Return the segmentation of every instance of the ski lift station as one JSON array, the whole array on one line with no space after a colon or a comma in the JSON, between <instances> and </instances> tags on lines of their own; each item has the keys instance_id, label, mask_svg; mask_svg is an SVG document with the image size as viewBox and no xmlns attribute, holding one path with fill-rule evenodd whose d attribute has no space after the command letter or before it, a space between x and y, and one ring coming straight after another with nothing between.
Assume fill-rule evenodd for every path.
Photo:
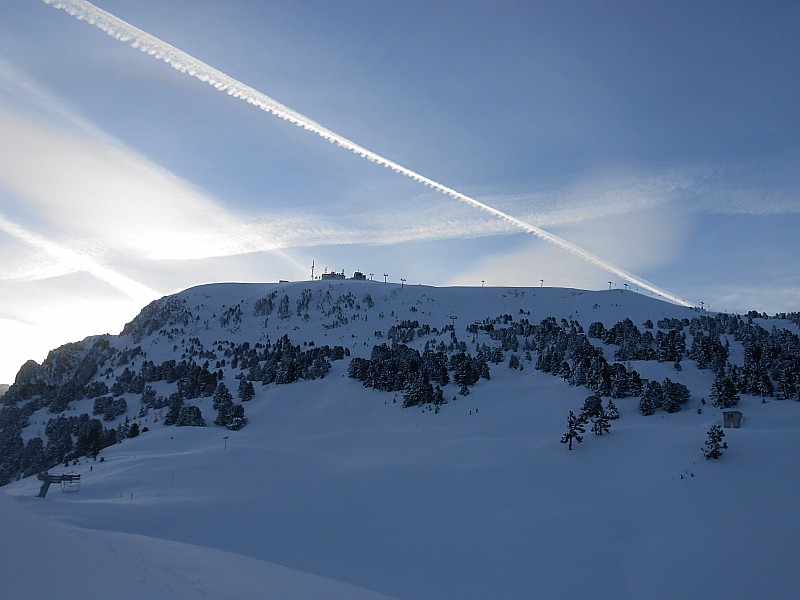
<instances>
[{"instance_id":1,"label":"ski lift station","mask_svg":"<svg viewBox=\"0 0 800 600\"><path fill-rule=\"evenodd\" d=\"M43 482L37 497L45 498L51 484L56 483L60 483L64 493L75 493L79 492L81 475L78 473L70 472L57 475L46 471L38 474L38 479Z\"/></svg>"}]
</instances>

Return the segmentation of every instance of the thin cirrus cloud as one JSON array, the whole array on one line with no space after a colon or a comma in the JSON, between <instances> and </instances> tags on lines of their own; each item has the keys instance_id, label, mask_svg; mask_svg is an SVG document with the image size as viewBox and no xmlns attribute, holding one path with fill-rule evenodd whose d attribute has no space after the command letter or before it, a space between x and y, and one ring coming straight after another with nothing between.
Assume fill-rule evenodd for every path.
<instances>
[{"instance_id":1,"label":"thin cirrus cloud","mask_svg":"<svg viewBox=\"0 0 800 600\"><path fill-rule=\"evenodd\" d=\"M514 227L505 222L477 218L473 211L457 202L424 193L406 200L397 210L373 204L336 215L264 210L255 215L237 215L199 190L116 141L29 80L22 91L40 107L47 106L49 120L69 123L65 128L11 111L0 111L0 125L8 134L0 143L0 185L20 201L18 208L43 228L69 239L73 251L83 251L99 260L117 253L149 260L192 260L294 247L360 243L384 244L513 233ZM623 214L666 202L676 183L660 178L605 183L605 192L590 183L540 197L491 197L500 205L533 222L545 225L564 225L612 214Z\"/></svg>"}]
</instances>

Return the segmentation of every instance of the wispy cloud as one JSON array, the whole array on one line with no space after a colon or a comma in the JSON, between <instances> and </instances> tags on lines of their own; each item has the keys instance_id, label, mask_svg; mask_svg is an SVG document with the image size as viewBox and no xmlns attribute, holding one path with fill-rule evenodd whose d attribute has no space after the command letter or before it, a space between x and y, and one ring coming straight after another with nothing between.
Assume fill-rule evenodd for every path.
<instances>
[{"instance_id":1,"label":"wispy cloud","mask_svg":"<svg viewBox=\"0 0 800 600\"><path fill-rule=\"evenodd\" d=\"M0 214L0 230L30 246L41 250L56 260L67 272L86 272L124 292L132 298L138 300L151 299L159 293L148 287L98 263L85 254L73 250L26 229L18 224L11 221Z\"/></svg>"},{"instance_id":2,"label":"wispy cloud","mask_svg":"<svg viewBox=\"0 0 800 600\"><path fill-rule=\"evenodd\" d=\"M0 144L0 184L19 200L17 208L48 229L78 242L74 248L101 260L115 253L127 253L152 260L185 260L242 254L298 246L362 243L382 244L503 234L518 231L511 223L488 218L451 199L430 192L390 203L373 201L336 215L326 214L323 204L316 213L265 208L255 214L235 214L209 195L144 158L56 102L51 105L74 125L86 125L85 135L69 132L8 111L0 112L0 126L10 134ZM524 220L547 226L560 226L638 210L667 202L677 183L670 179L653 177L627 178L620 181L587 182L572 188L530 196L487 196L488 200ZM28 94L36 90L28 84Z\"/></svg>"}]
</instances>

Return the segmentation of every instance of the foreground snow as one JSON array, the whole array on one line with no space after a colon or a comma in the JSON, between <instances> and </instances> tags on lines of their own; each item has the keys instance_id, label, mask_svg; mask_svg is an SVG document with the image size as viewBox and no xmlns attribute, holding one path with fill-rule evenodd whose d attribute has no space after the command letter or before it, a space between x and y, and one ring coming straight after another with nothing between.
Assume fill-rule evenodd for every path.
<instances>
[{"instance_id":1,"label":"foreground snow","mask_svg":"<svg viewBox=\"0 0 800 600\"><path fill-rule=\"evenodd\" d=\"M100 599L183 598L291 599L306 600L318 598L380 600L388 597L313 575L244 556L204 547L126 533L95 531L55 523L31 513L26 507L18 505L9 495L0 491L0 512L4 541L0 548L3 597L16 599L41 598L57 595L64 598Z\"/></svg>"}]
</instances>

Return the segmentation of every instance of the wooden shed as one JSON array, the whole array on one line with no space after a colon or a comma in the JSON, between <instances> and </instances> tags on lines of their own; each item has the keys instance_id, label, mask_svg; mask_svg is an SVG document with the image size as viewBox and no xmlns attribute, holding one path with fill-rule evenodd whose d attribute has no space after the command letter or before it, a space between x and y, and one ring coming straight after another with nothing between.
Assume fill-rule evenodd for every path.
<instances>
[{"instance_id":1,"label":"wooden shed","mask_svg":"<svg viewBox=\"0 0 800 600\"><path fill-rule=\"evenodd\" d=\"M729 411L723 411L723 428L739 428L741 425L743 415L742 412L735 410Z\"/></svg>"}]
</instances>

